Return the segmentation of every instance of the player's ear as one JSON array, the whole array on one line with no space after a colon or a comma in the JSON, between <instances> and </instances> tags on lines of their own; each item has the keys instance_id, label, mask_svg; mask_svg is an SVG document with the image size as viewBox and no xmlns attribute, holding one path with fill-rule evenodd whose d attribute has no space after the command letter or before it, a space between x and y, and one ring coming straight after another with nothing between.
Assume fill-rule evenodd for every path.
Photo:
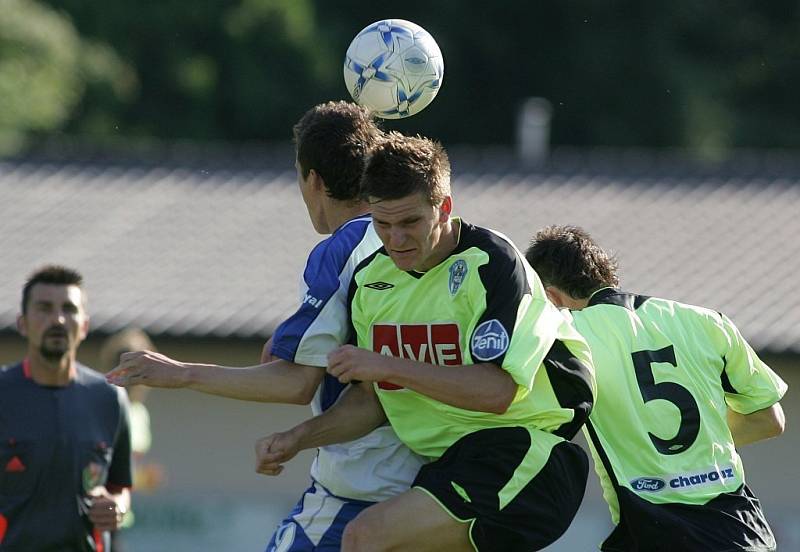
<instances>
[{"instance_id":1,"label":"player's ear","mask_svg":"<svg viewBox=\"0 0 800 552\"><path fill-rule=\"evenodd\" d=\"M327 188L323 178L314 168L310 169L308 174L307 181L311 186L314 191L319 192L327 192Z\"/></svg>"},{"instance_id":2,"label":"player's ear","mask_svg":"<svg viewBox=\"0 0 800 552\"><path fill-rule=\"evenodd\" d=\"M80 337L81 341L86 338L89 332L90 324L90 320L88 315L86 315L80 327Z\"/></svg>"},{"instance_id":3,"label":"player's ear","mask_svg":"<svg viewBox=\"0 0 800 552\"><path fill-rule=\"evenodd\" d=\"M563 308L566 306L564 294L561 290L554 286L548 285L544 287L545 291L548 298L555 306L559 308Z\"/></svg>"},{"instance_id":4,"label":"player's ear","mask_svg":"<svg viewBox=\"0 0 800 552\"><path fill-rule=\"evenodd\" d=\"M27 337L27 326L25 317L23 314L19 314L16 321L17 330L23 337Z\"/></svg>"},{"instance_id":5,"label":"player's ear","mask_svg":"<svg viewBox=\"0 0 800 552\"><path fill-rule=\"evenodd\" d=\"M439 218L440 222L447 222L452 212L452 196L445 196L439 208L440 212L440 216Z\"/></svg>"}]
</instances>

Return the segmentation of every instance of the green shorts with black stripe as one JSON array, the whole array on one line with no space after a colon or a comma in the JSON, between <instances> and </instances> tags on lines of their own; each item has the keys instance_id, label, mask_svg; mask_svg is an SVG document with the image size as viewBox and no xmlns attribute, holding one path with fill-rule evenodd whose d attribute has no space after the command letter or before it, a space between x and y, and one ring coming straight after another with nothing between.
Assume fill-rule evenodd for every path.
<instances>
[{"instance_id":1,"label":"green shorts with black stripe","mask_svg":"<svg viewBox=\"0 0 800 552\"><path fill-rule=\"evenodd\" d=\"M466 435L457 441L437 460L422 467L412 486L432 496L455 519L470 523L470 539L478 552L502 552L539 550L551 544L565 532L574 518L584 495L588 472L588 457L579 446L542 431L520 427L501 427L480 430Z\"/></svg>"}]
</instances>

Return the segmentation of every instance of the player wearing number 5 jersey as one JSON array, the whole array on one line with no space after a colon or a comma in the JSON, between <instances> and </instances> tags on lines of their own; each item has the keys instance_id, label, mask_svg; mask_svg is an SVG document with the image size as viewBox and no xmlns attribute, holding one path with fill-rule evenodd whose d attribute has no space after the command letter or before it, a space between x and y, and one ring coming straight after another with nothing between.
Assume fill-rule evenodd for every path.
<instances>
[{"instance_id":1,"label":"player wearing number 5 jersey","mask_svg":"<svg viewBox=\"0 0 800 552\"><path fill-rule=\"evenodd\" d=\"M735 447L781 434L785 418L778 402L788 386L758 358L729 318L711 310L667 300L626 293L617 289L616 263L579 227L552 226L538 232L525 255L542 279L548 295L557 306L571 309L576 328L589 342L596 369L598 396L586 427L597 470L616 527L600 548L607 551L772 551L777 545L759 503L745 483L743 465Z\"/></svg>"}]
</instances>

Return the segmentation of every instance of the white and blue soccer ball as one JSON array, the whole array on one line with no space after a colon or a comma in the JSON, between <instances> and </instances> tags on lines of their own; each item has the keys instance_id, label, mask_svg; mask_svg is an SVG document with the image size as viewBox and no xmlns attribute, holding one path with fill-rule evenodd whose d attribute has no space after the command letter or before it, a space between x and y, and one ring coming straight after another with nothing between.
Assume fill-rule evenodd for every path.
<instances>
[{"instance_id":1,"label":"white and blue soccer ball","mask_svg":"<svg viewBox=\"0 0 800 552\"><path fill-rule=\"evenodd\" d=\"M442 84L444 69L443 58L439 47L431 35L417 24L401 19L386 19L371 24L358 33L349 46L344 63L344 80L354 100L381 118L396 119L414 115L428 106L437 94Z\"/></svg>"}]
</instances>

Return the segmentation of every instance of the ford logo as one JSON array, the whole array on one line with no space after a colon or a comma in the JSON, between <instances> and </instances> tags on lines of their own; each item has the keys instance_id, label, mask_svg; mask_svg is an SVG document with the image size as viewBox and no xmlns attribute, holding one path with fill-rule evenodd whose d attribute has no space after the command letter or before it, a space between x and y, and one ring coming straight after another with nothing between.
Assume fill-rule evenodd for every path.
<instances>
[{"instance_id":1,"label":"ford logo","mask_svg":"<svg viewBox=\"0 0 800 552\"><path fill-rule=\"evenodd\" d=\"M645 477L636 479L630 482L632 488L637 491L647 491L656 492L664 488L666 484L664 480L657 478L651 478Z\"/></svg>"}]
</instances>

